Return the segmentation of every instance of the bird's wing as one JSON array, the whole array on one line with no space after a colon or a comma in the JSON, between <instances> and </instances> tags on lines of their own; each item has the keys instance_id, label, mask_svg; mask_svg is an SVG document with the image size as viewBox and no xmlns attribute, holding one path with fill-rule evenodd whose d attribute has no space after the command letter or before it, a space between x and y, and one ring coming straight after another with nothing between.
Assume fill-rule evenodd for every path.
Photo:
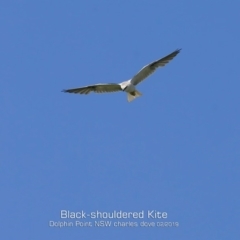
<instances>
[{"instance_id":1,"label":"bird's wing","mask_svg":"<svg viewBox=\"0 0 240 240\"><path fill-rule=\"evenodd\" d=\"M88 94L93 91L93 92L97 93L114 92L118 91L122 91L121 85L113 83L108 83L110 84L97 84L83 87L70 89L63 90L63 92L73 93L78 94Z\"/></svg>"},{"instance_id":2,"label":"bird's wing","mask_svg":"<svg viewBox=\"0 0 240 240\"><path fill-rule=\"evenodd\" d=\"M162 67L164 66L171 60L179 53L181 49L177 49L177 50L166 56L145 66L132 78L131 83L134 85L136 85L142 81L155 71L158 67Z\"/></svg>"}]
</instances>

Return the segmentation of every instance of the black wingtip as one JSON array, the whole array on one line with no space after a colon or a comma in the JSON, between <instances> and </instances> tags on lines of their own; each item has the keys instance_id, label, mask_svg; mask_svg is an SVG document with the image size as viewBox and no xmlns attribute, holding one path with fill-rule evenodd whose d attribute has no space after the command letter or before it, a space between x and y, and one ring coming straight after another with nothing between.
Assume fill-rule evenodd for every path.
<instances>
[{"instance_id":1,"label":"black wingtip","mask_svg":"<svg viewBox=\"0 0 240 240\"><path fill-rule=\"evenodd\" d=\"M66 93L68 91L64 89L60 92L62 92Z\"/></svg>"}]
</instances>

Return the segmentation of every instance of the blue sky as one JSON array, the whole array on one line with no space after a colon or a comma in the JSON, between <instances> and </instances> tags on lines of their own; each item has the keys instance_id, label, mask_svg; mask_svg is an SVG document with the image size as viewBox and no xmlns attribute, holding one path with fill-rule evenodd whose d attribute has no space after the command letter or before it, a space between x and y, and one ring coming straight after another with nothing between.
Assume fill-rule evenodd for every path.
<instances>
[{"instance_id":1,"label":"blue sky","mask_svg":"<svg viewBox=\"0 0 240 240\"><path fill-rule=\"evenodd\" d=\"M60 1L1 1L0 6L0 75L1 129L0 140L1 144L0 157L1 161L0 176L1 186L1 239L180 239L240 239L239 214L240 127L239 96L240 81L239 66L240 43L239 15L240 1L153 1L105 1ZM167 222L179 222L179 227L67 227L61 228L48 226L50 221L64 221L60 217L60 210L95 212L110 212L114 211L136 212L154 210L168 213ZM138 89L144 95L131 103L127 102L125 93L82 96L62 93L62 89L104 82L119 82L129 79L145 65L172 52L178 48L182 48L181 53L171 62L139 85ZM121 222L159 222L163 219L121 219ZM81 221L95 221L88 218Z\"/></svg>"}]
</instances>

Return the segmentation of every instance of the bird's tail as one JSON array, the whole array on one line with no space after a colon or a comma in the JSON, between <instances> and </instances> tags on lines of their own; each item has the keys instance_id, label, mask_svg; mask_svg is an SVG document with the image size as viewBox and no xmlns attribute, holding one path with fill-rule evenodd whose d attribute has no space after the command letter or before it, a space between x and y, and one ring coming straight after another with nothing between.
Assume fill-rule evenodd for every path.
<instances>
[{"instance_id":1,"label":"bird's tail","mask_svg":"<svg viewBox=\"0 0 240 240\"><path fill-rule=\"evenodd\" d=\"M128 93L127 94L127 98L128 102L130 102L134 100L136 98L141 96L142 95L139 91L135 90L134 92Z\"/></svg>"}]
</instances>

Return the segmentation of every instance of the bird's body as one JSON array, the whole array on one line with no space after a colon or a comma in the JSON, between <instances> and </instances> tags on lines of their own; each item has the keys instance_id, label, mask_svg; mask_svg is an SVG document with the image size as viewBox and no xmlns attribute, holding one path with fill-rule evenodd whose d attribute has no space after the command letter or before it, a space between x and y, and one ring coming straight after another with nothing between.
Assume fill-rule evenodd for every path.
<instances>
[{"instance_id":1,"label":"bird's body","mask_svg":"<svg viewBox=\"0 0 240 240\"><path fill-rule=\"evenodd\" d=\"M142 95L135 87L135 86L146 78L155 71L158 67L162 67L175 57L180 51L182 49L179 49L164 57L145 66L131 79L120 83L119 84L113 83L104 83L86 86L84 87L63 90L63 92L74 93L83 94L87 94L93 91L93 92L98 93L110 92L125 91L127 94L127 98L129 102Z\"/></svg>"}]
</instances>

